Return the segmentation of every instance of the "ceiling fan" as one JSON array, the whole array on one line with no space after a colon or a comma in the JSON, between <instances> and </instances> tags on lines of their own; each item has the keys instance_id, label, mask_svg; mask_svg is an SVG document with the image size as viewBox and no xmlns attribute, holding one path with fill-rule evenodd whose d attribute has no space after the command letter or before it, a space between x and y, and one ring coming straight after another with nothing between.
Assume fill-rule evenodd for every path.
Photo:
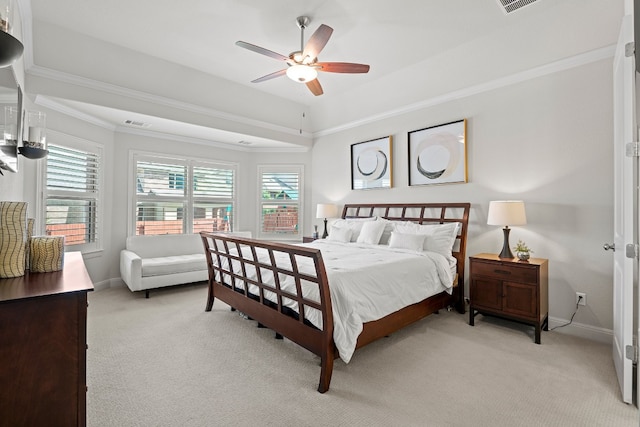
<instances>
[{"instance_id":1,"label":"ceiling fan","mask_svg":"<svg viewBox=\"0 0 640 427\"><path fill-rule=\"evenodd\" d=\"M310 22L310 18L306 16L300 16L295 20L301 31L301 37L300 50L292 52L288 57L267 49L242 41L237 41L236 45L284 62L289 66L286 68L266 75L252 81L252 83L258 83L285 75L297 82L304 83L316 97L323 94L323 90L317 78L318 71L338 73L368 73L370 66L363 64L340 62L319 62L317 57L328 41L333 31L331 27L323 24L314 32L306 44L304 44L304 31Z\"/></svg>"}]
</instances>

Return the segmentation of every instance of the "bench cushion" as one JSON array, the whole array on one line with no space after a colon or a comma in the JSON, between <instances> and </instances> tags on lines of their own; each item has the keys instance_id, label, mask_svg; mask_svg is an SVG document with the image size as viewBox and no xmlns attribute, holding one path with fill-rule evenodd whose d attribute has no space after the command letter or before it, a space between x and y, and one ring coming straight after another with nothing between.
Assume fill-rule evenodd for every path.
<instances>
[{"instance_id":1,"label":"bench cushion","mask_svg":"<svg viewBox=\"0 0 640 427\"><path fill-rule=\"evenodd\" d=\"M205 270L207 269L206 258L204 253L198 254L168 256L153 258L146 258L142 259L142 277L155 276L188 272L192 271Z\"/></svg>"}]
</instances>

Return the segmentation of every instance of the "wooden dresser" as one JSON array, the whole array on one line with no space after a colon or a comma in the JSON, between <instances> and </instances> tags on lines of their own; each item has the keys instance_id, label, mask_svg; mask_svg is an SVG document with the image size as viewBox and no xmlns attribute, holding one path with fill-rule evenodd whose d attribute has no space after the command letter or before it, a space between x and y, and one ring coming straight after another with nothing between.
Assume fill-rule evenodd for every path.
<instances>
[{"instance_id":1,"label":"wooden dresser","mask_svg":"<svg viewBox=\"0 0 640 427\"><path fill-rule=\"evenodd\" d=\"M93 291L93 285L87 272L80 252L70 252L65 254L63 271L47 273L28 273L20 278L0 279L0 426L86 426L86 358L87 292Z\"/></svg>"},{"instance_id":2,"label":"wooden dresser","mask_svg":"<svg viewBox=\"0 0 640 427\"><path fill-rule=\"evenodd\" d=\"M535 335L534 340L538 345L541 341L541 330L548 330L548 259L532 258L527 261L520 261L516 258L512 259L501 259L497 255L483 253L470 257L470 303L469 324L473 326L475 314L481 313L498 316L535 326Z\"/></svg>"}]
</instances>

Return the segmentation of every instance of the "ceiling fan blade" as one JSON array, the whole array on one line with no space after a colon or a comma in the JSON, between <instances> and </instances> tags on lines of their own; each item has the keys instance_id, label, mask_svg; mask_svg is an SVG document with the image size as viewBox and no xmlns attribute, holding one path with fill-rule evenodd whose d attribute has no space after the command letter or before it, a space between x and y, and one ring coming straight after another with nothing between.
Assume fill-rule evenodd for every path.
<instances>
[{"instance_id":1,"label":"ceiling fan blade","mask_svg":"<svg viewBox=\"0 0 640 427\"><path fill-rule=\"evenodd\" d=\"M341 62L319 62L314 65L319 66L319 71L327 72L342 73L367 73L371 66L364 64L349 63Z\"/></svg>"},{"instance_id":2,"label":"ceiling fan blade","mask_svg":"<svg viewBox=\"0 0 640 427\"><path fill-rule=\"evenodd\" d=\"M312 93L316 96L322 95L323 94L323 90L318 79L317 78L313 80L306 83L306 85Z\"/></svg>"},{"instance_id":3,"label":"ceiling fan blade","mask_svg":"<svg viewBox=\"0 0 640 427\"><path fill-rule=\"evenodd\" d=\"M238 41L234 44L257 53L265 55L278 60L287 61L290 59L285 56L264 48L242 41Z\"/></svg>"},{"instance_id":4,"label":"ceiling fan blade","mask_svg":"<svg viewBox=\"0 0 640 427\"><path fill-rule=\"evenodd\" d=\"M286 69L283 69L267 75L261 77L252 81L252 83L257 83L272 79L286 74Z\"/></svg>"},{"instance_id":5,"label":"ceiling fan blade","mask_svg":"<svg viewBox=\"0 0 640 427\"><path fill-rule=\"evenodd\" d=\"M308 41L304 48L303 53L303 57L308 57L312 60L315 59L324 47L332 34L333 30L332 28L326 25L322 24L313 34Z\"/></svg>"}]
</instances>

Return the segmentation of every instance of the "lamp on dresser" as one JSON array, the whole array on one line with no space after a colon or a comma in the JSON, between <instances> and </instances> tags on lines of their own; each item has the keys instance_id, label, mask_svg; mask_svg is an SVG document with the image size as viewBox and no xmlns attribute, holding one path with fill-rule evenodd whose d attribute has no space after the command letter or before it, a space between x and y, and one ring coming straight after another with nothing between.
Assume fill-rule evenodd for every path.
<instances>
[{"instance_id":1,"label":"lamp on dresser","mask_svg":"<svg viewBox=\"0 0 640 427\"><path fill-rule=\"evenodd\" d=\"M499 257L502 258L514 258L509 246L509 235L510 231L509 226L525 225L527 223L524 202L517 200L509 200L507 201L491 201L489 205L487 224L504 226L503 231L504 236L503 247Z\"/></svg>"},{"instance_id":2,"label":"lamp on dresser","mask_svg":"<svg viewBox=\"0 0 640 427\"><path fill-rule=\"evenodd\" d=\"M320 219L324 219L324 231L322 237L323 239L328 236L327 225L327 218L333 218L337 216L337 206L333 204L317 204L316 218Z\"/></svg>"}]
</instances>

